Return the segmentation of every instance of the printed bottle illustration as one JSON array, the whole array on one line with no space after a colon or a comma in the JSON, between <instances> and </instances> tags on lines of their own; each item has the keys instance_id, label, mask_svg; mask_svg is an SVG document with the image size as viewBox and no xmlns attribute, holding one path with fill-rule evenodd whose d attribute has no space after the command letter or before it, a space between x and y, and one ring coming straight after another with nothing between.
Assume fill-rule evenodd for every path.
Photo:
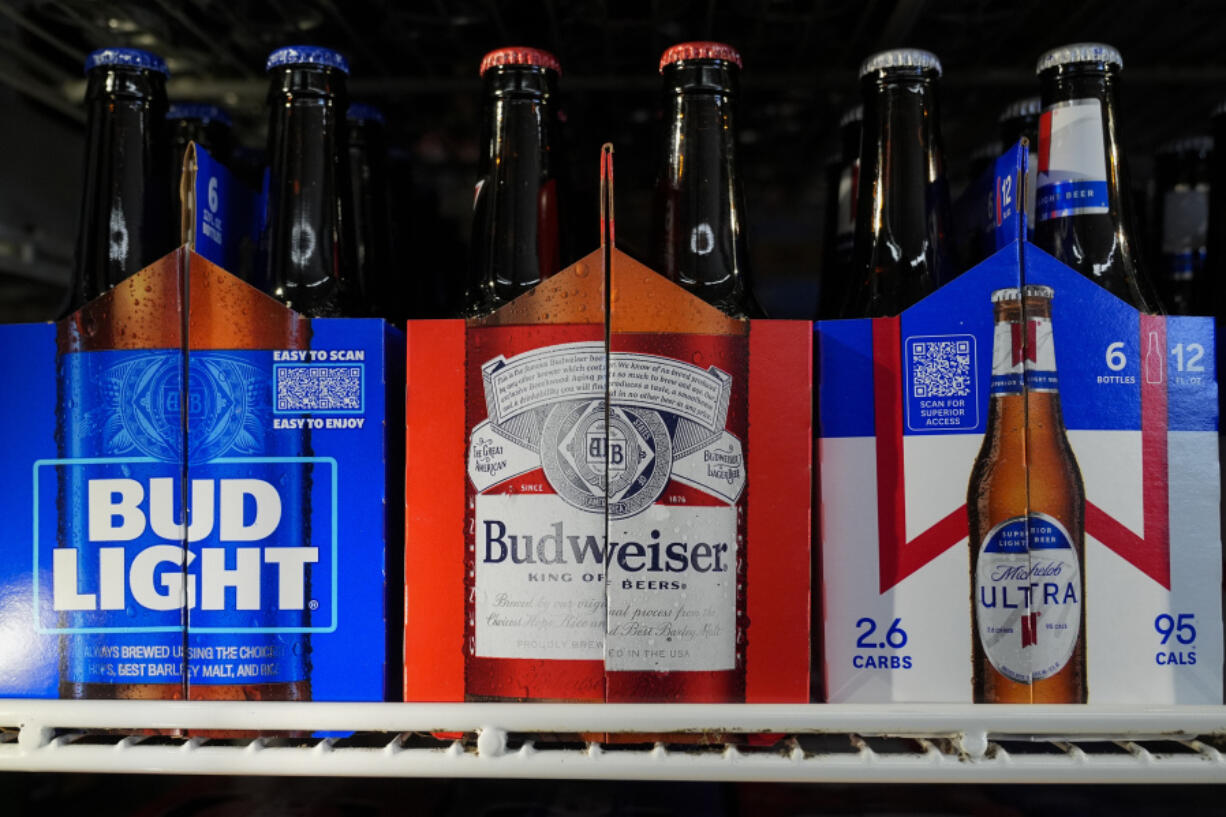
<instances>
[{"instance_id":1,"label":"printed bottle illustration","mask_svg":"<svg viewBox=\"0 0 1226 817\"><path fill-rule=\"evenodd\" d=\"M970 585L971 589L974 699L983 702L1043 703L1082 702L1086 700L1084 538L1085 496L1081 475L1066 435L1060 408L1051 317L1052 289L1041 286L996 290L992 295L995 319L992 378L987 431L969 481L967 502L971 545Z\"/></svg>"},{"instance_id":2,"label":"printed bottle illustration","mask_svg":"<svg viewBox=\"0 0 1226 817\"><path fill-rule=\"evenodd\" d=\"M104 49L91 53L85 62L87 122L84 180L73 276L57 332L56 459L40 461L35 468L39 630L60 635L60 698L174 698L182 696L182 605L160 563L135 558L142 545L156 545L161 532L178 541L175 525L159 518L156 532L130 518L103 514L119 484L131 490L131 472L138 469L160 493L181 474L177 408L134 400L133 391L176 394L180 390L182 361L178 299L173 277L153 277L138 291L130 277L173 247L166 148L166 64L154 54L132 49ZM136 600L124 592L127 574L148 615L144 620L128 620ZM149 659L132 662L136 650Z\"/></svg>"}]
</instances>

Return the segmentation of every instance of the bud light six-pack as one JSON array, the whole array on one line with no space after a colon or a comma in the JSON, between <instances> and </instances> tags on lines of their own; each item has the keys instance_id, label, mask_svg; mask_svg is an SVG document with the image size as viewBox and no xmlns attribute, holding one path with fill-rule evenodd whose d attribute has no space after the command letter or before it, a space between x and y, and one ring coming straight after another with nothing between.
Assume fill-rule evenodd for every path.
<instances>
[{"instance_id":1,"label":"bud light six-pack","mask_svg":"<svg viewBox=\"0 0 1226 817\"><path fill-rule=\"evenodd\" d=\"M388 568L400 542L397 480L404 335L380 319L307 317L235 276L244 252L250 258L266 205L199 144L187 148L182 186L183 246L160 258L145 258L147 217L105 217L109 250L90 267L91 252L79 253L79 280L87 291L58 323L0 326L0 375L19 399L4 400L0 557L0 695L30 697L227 700L385 701L399 660L386 634L401 618ZM158 110L161 63L142 52L111 50L90 55L88 99L116 95L90 125L119 142L153 126L140 111ZM137 161L104 160L88 161L86 191L115 189ZM296 235L300 255L323 251L328 235ZM95 77L111 72L131 80L99 88ZM88 200L82 229L97 220Z\"/></svg>"}]
</instances>

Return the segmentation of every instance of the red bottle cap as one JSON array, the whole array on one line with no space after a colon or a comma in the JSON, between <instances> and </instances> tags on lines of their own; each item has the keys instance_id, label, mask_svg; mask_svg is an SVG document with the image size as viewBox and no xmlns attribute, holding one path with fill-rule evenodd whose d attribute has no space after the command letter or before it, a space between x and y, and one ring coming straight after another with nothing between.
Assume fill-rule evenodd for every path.
<instances>
[{"instance_id":1,"label":"red bottle cap","mask_svg":"<svg viewBox=\"0 0 1226 817\"><path fill-rule=\"evenodd\" d=\"M704 41L696 41L677 44L672 46L665 51L660 60L659 68L661 72L668 65L679 61L701 59L717 59L734 63L738 68L742 68L742 61L739 52L731 46L724 43Z\"/></svg>"},{"instance_id":2,"label":"red bottle cap","mask_svg":"<svg viewBox=\"0 0 1226 817\"><path fill-rule=\"evenodd\" d=\"M485 55L481 62L480 69L480 75L484 75L487 70L493 67L507 65L520 65L537 66L552 70L561 75L561 68L558 59L552 54L543 50L527 47L506 47L492 51Z\"/></svg>"}]
</instances>

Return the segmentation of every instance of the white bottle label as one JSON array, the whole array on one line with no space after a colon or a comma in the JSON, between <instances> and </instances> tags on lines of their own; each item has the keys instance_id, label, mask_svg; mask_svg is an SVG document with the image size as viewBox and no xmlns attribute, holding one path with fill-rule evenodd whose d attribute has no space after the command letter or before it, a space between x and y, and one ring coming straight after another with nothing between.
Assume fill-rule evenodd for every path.
<instances>
[{"instance_id":1,"label":"white bottle label","mask_svg":"<svg viewBox=\"0 0 1226 817\"><path fill-rule=\"evenodd\" d=\"M1045 679L1057 674L1069 661L1079 638L1083 598L1080 564L1068 533L1058 521L1042 513L1007 519L988 532L977 558L975 588L978 639L993 667L1012 680L1023 684Z\"/></svg>"},{"instance_id":2,"label":"white bottle label","mask_svg":"<svg viewBox=\"0 0 1226 817\"><path fill-rule=\"evenodd\" d=\"M1096 97L1059 103L1042 112L1040 128L1036 211L1040 220L1087 214L1104 214L1109 212L1106 157L1101 102Z\"/></svg>"}]
</instances>

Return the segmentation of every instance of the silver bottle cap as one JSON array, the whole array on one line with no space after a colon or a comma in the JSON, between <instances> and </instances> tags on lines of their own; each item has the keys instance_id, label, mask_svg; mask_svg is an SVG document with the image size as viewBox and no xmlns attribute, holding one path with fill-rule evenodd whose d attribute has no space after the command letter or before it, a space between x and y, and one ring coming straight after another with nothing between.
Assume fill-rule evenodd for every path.
<instances>
[{"instance_id":1,"label":"silver bottle cap","mask_svg":"<svg viewBox=\"0 0 1226 817\"><path fill-rule=\"evenodd\" d=\"M1096 63L1113 64L1122 70L1124 65L1119 51L1108 44L1087 42L1065 45L1049 50L1040 57L1036 65L1036 74L1053 67L1075 63Z\"/></svg>"},{"instance_id":2,"label":"silver bottle cap","mask_svg":"<svg viewBox=\"0 0 1226 817\"><path fill-rule=\"evenodd\" d=\"M1042 285L1027 285L1020 288L1009 288L996 290L991 293L990 298L992 303L1010 302L1019 301L1025 298L1044 298L1049 300L1053 298L1054 294L1053 288Z\"/></svg>"},{"instance_id":3,"label":"silver bottle cap","mask_svg":"<svg viewBox=\"0 0 1226 817\"><path fill-rule=\"evenodd\" d=\"M880 70L886 70L894 68L934 69L939 77L942 73L941 63L936 55L926 50L904 48L884 51L873 54L862 62L859 73L861 77Z\"/></svg>"}]
</instances>

